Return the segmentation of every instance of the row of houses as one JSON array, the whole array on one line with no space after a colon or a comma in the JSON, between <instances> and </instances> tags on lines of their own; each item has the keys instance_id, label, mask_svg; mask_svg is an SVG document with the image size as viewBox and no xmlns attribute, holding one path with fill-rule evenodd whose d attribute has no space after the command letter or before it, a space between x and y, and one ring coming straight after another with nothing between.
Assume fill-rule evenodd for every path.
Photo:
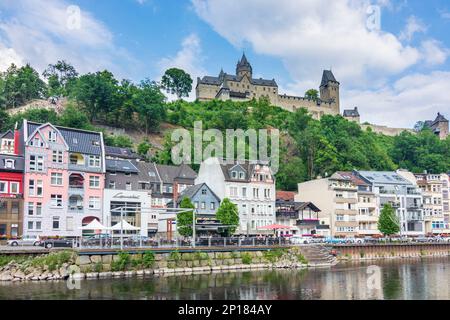
<instances>
[{"instance_id":1,"label":"row of houses","mask_svg":"<svg viewBox=\"0 0 450 320\"><path fill-rule=\"evenodd\" d=\"M401 224L401 234L413 236L434 233L450 233L449 220L449 193L450 183L448 174L413 174L407 171L385 172L362 171L336 172L332 176L299 183L297 193L276 191L275 180L268 163L260 161L238 161L226 162L211 158L201 164L198 174L187 165L169 166L146 162L130 149L105 146L102 133L31 122L24 119L20 129L0 134L0 236L15 237L22 234L46 236L78 236L82 234L81 227L96 219L109 227L123 219L140 228L142 236L174 235L176 231L176 214L166 208L177 208L184 197L188 197L197 209L197 228L200 234L219 233L224 226L214 216L223 199L228 198L237 205L240 219L236 234L251 235L264 233L263 227L273 224L280 224L287 227L279 233L290 234L354 237L359 236L372 236L380 233L377 227L378 217L384 204L389 203L395 208Z\"/></svg>"}]
</instances>

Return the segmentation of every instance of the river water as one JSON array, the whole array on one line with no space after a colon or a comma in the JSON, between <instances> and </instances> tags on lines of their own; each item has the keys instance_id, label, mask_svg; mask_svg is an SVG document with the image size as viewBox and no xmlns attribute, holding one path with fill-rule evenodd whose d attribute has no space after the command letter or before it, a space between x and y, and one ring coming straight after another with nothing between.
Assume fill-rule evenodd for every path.
<instances>
[{"instance_id":1,"label":"river water","mask_svg":"<svg viewBox=\"0 0 450 320\"><path fill-rule=\"evenodd\" d=\"M70 289L66 281L14 283L0 283L0 299L145 299L153 300L180 299L231 299L250 300L267 299L276 300L303 299L301 300L318 299L338 300L361 299L433 299L450 300L450 257L443 258L379 261L340 264L330 268L303 270L269 270L173 276L164 276L141 278L96 280L84 280L80 282L79 289Z\"/></svg>"}]
</instances>

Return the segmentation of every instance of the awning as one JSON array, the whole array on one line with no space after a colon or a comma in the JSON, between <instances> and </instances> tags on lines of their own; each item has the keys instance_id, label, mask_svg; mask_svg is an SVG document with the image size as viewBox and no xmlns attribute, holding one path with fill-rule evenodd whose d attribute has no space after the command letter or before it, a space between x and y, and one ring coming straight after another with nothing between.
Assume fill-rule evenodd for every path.
<instances>
[{"instance_id":1,"label":"awning","mask_svg":"<svg viewBox=\"0 0 450 320\"><path fill-rule=\"evenodd\" d=\"M270 224L272 225L267 225L262 227L258 227L258 229L269 230L273 230L288 229L292 229L290 228L292 227L278 224Z\"/></svg>"},{"instance_id":2,"label":"awning","mask_svg":"<svg viewBox=\"0 0 450 320\"><path fill-rule=\"evenodd\" d=\"M81 227L79 227L79 229L84 230L108 230L109 228L102 225L98 220L94 219L93 221L86 225Z\"/></svg>"},{"instance_id":3,"label":"awning","mask_svg":"<svg viewBox=\"0 0 450 320\"><path fill-rule=\"evenodd\" d=\"M110 228L109 229L109 230L118 231L122 230L125 231L136 231L141 229L132 225L126 221L124 220L122 220Z\"/></svg>"}]
</instances>

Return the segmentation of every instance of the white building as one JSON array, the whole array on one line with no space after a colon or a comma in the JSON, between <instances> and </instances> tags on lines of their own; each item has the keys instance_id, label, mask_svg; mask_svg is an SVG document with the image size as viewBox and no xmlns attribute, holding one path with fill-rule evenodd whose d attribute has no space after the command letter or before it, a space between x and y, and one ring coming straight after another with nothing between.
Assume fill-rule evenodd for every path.
<instances>
[{"instance_id":1,"label":"white building","mask_svg":"<svg viewBox=\"0 0 450 320\"><path fill-rule=\"evenodd\" d=\"M251 162L247 161L243 162L234 161L233 163L227 163L216 158L209 158L201 164L198 176L195 184L206 183L217 196L222 200L227 197L238 206L240 222L238 229L236 231L237 234L257 234L265 232L261 227L275 223L276 219L275 208L276 193L275 188L275 179L268 164L260 162Z\"/></svg>"}]
</instances>

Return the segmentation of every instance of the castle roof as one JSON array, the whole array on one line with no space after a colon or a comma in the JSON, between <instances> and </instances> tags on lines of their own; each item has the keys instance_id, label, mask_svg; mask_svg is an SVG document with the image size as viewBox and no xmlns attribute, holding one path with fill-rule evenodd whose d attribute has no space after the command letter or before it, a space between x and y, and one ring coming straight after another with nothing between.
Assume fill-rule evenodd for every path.
<instances>
[{"instance_id":1,"label":"castle roof","mask_svg":"<svg viewBox=\"0 0 450 320\"><path fill-rule=\"evenodd\" d=\"M339 83L335 78L331 70L324 70L323 73L321 84L321 86L325 86L330 82L334 82L339 84Z\"/></svg>"},{"instance_id":2,"label":"castle roof","mask_svg":"<svg viewBox=\"0 0 450 320\"><path fill-rule=\"evenodd\" d=\"M358 108L356 107L353 109L348 109L343 111L343 116L346 117L359 117L360 115L358 111Z\"/></svg>"},{"instance_id":3,"label":"castle roof","mask_svg":"<svg viewBox=\"0 0 450 320\"><path fill-rule=\"evenodd\" d=\"M241 80L235 75L232 75L224 73L224 74L219 75L219 77L207 76L205 76L201 79L199 79L199 83L204 84L221 86L224 81L235 81L237 82ZM275 80L275 79L270 80L268 79L263 79L261 78L257 79L251 78L253 79L250 79L251 84L255 85L276 87L278 86Z\"/></svg>"},{"instance_id":4,"label":"castle roof","mask_svg":"<svg viewBox=\"0 0 450 320\"><path fill-rule=\"evenodd\" d=\"M439 122L448 122L448 121L443 115L438 112L437 116L433 123L433 124Z\"/></svg>"}]
</instances>

